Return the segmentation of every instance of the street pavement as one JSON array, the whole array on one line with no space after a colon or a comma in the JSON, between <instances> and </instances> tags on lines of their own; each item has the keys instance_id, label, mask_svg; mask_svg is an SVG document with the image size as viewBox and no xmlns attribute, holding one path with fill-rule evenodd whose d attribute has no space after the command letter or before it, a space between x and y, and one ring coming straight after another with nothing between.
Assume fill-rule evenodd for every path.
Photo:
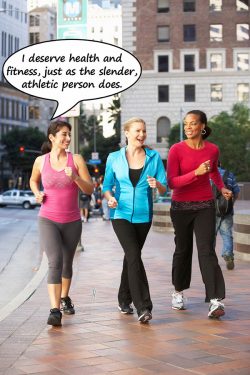
<instances>
[{"instance_id":1,"label":"street pavement","mask_svg":"<svg viewBox=\"0 0 250 375\"><path fill-rule=\"evenodd\" d=\"M110 223L94 217L90 222L83 224L82 244L85 252L77 252L74 263L74 273L71 294L77 313L72 316L64 316L62 328L49 327L46 323L49 311L49 304L46 287L46 277L34 287L34 293L0 322L0 374L12 375L31 374L56 375L69 374L75 375L104 374L129 375L152 374L185 375L196 374L203 375L214 374L250 375L250 293L249 288L250 282L249 263L238 260L234 271L228 271L220 254L221 238L217 242L217 252L226 282L227 294L225 301L226 315L219 320L207 319L208 304L204 303L204 289L199 270L196 250L194 250L192 284L185 294L188 309L184 311L171 310L171 264L174 247L173 233L158 233L151 230L143 250L143 258L148 277L154 307L152 321L144 325L138 323L136 314L127 316L120 313L117 308L117 290L119 283L123 254ZM239 202L236 209L250 208L250 202ZM34 228L33 238L37 237ZM44 277L47 271L43 268Z\"/></svg>"}]
</instances>

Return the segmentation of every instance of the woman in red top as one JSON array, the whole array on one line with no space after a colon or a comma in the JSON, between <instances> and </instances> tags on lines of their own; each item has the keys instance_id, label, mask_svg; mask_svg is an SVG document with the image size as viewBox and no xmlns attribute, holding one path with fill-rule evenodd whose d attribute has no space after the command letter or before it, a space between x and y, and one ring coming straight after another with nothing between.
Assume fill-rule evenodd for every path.
<instances>
[{"instance_id":1,"label":"woman in red top","mask_svg":"<svg viewBox=\"0 0 250 375\"><path fill-rule=\"evenodd\" d=\"M172 308L178 310L185 309L183 298L183 290L189 288L191 279L193 244L193 232L195 234L198 252L199 265L206 291L206 297L205 301L210 303L208 317L219 317L224 315L224 304L220 302L225 296L225 284L215 251L215 212L214 201L210 182L211 178L217 187L228 200L231 195L231 191L225 188L217 168L219 150L217 146L205 140L212 131L207 125L207 119L204 111L194 110L187 113L184 122L184 129L187 139L172 146L168 154L167 173L169 186L173 191L171 210L171 217L175 231L175 240L176 248L173 256L172 275L172 282L176 290L172 295Z\"/></svg>"}]
</instances>

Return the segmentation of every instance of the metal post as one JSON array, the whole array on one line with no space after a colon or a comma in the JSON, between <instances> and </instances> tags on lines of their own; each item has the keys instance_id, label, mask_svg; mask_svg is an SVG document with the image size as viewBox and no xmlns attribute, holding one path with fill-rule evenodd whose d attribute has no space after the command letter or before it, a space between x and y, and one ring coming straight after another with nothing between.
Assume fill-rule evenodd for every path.
<instances>
[{"instance_id":1,"label":"metal post","mask_svg":"<svg viewBox=\"0 0 250 375\"><path fill-rule=\"evenodd\" d=\"M93 131L94 135L93 133L94 147L94 152L96 152L96 119L95 114L95 110L94 108L93 117Z\"/></svg>"},{"instance_id":2,"label":"metal post","mask_svg":"<svg viewBox=\"0 0 250 375\"><path fill-rule=\"evenodd\" d=\"M72 154L76 154L79 153L79 145L78 128L79 130L78 124L79 120L78 117L69 117L68 120L72 127L71 131L71 135L70 152L71 150ZM81 236L77 246L77 251L84 251L84 248L81 242ZM80 195L78 193L78 207L79 205L80 199Z\"/></svg>"},{"instance_id":3,"label":"metal post","mask_svg":"<svg viewBox=\"0 0 250 375\"><path fill-rule=\"evenodd\" d=\"M182 120L183 114L183 110L181 106L180 111L180 141L183 141L183 118Z\"/></svg>"}]
</instances>

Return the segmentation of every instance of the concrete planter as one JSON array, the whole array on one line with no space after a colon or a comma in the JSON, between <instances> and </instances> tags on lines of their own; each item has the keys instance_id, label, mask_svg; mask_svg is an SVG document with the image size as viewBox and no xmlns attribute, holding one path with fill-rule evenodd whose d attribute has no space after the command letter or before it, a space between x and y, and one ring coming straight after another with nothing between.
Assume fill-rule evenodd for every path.
<instances>
[{"instance_id":1,"label":"concrete planter","mask_svg":"<svg viewBox=\"0 0 250 375\"><path fill-rule=\"evenodd\" d=\"M236 211L234 215L234 229L233 233L234 241L234 246L235 258L243 260L250 261L250 210L239 210L241 211Z\"/></svg>"},{"instance_id":2,"label":"concrete planter","mask_svg":"<svg viewBox=\"0 0 250 375\"><path fill-rule=\"evenodd\" d=\"M154 231L163 232L172 232L174 231L170 216L170 203L166 202L167 203L154 203L153 206L153 220L152 227Z\"/></svg>"}]
</instances>

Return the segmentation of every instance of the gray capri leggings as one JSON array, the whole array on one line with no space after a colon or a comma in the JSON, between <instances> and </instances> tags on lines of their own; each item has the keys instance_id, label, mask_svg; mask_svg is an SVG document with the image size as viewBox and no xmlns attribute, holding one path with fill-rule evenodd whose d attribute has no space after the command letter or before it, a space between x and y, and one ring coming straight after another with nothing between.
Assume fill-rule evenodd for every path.
<instances>
[{"instance_id":1,"label":"gray capri leggings","mask_svg":"<svg viewBox=\"0 0 250 375\"><path fill-rule=\"evenodd\" d=\"M39 226L41 249L46 253L48 260L48 278L47 280L48 284L62 284L62 277L71 280L73 272L73 260L77 245L80 239L82 228L81 220L67 223L58 223L42 217L39 217Z\"/></svg>"}]
</instances>

